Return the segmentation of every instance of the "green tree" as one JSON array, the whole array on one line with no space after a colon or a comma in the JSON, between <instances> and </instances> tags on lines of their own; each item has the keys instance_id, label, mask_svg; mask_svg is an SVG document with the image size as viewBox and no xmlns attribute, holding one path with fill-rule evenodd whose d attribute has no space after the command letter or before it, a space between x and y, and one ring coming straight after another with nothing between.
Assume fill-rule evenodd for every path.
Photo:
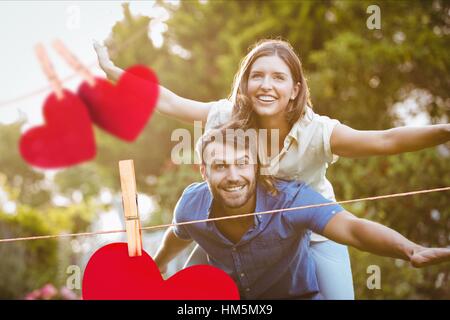
<instances>
[{"instance_id":1,"label":"green tree","mask_svg":"<svg viewBox=\"0 0 450 320\"><path fill-rule=\"evenodd\" d=\"M20 137L20 128L23 123L18 123L10 125L0 125L0 175L3 174L6 179L5 183L16 191L11 195L13 199L25 204L37 207L47 206L50 199L50 190L43 188L44 176L43 174L32 169L20 156L18 145Z\"/></svg>"}]
</instances>

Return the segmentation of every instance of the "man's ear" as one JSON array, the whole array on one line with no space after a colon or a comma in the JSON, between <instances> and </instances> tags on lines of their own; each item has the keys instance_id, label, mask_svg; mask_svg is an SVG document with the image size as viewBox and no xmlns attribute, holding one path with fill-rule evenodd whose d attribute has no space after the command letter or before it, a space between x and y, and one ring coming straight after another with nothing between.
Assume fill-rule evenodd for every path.
<instances>
[{"instance_id":1,"label":"man's ear","mask_svg":"<svg viewBox=\"0 0 450 320\"><path fill-rule=\"evenodd\" d=\"M200 172L203 179L203 180L207 180L206 170L206 166L205 164L201 164L200 167Z\"/></svg>"}]
</instances>

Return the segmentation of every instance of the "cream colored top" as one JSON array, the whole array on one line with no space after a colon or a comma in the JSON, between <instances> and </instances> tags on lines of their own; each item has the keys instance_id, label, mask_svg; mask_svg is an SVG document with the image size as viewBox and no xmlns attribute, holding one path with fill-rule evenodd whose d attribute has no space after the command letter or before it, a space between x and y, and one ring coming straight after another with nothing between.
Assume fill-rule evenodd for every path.
<instances>
[{"instance_id":1,"label":"cream colored top","mask_svg":"<svg viewBox=\"0 0 450 320\"><path fill-rule=\"evenodd\" d=\"M331 184L325 176L328 165L337 161L339 157L331 153L330 142L331 135L335 126L340 123L338 120L332 119L326 116L321 116L315 113L308 106L305 116L297 121L293 126L286 138L280 152L272 158L267 157L265 148L259 148L258 151L260 162L268 167L269 172L278 178L286 180L298 180L303 181L326 198L335 202L335 195ZM232 109L232 103L226 99L222 99L213 104L209 112L205 127L205 131L221 125L230 120ZM312 233L311 241L324 241L328 238ZM262 147L267 143L260 143Z\"/></svg>"}]
</instances>

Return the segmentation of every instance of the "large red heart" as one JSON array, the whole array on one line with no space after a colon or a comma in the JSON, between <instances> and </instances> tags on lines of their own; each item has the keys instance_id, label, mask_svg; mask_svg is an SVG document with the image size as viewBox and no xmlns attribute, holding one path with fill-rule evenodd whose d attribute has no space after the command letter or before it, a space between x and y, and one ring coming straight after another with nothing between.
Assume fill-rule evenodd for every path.
<instances>
[{"instance_id":1,"label":"large red heart","mask_svg":"<svg viewBox=\"0 0 450 320\"><path fill-rule=\"evenodd\" d=\"M155 74L145 66L137 65L126 70L115 86L105 79L97 78L94 86L92 88L87 82L83 82L78 91L79 96L83 99L89 110L92 120L100 127L111 134L128 141L134 141L144 128L154 110L158 98L159 90L158 80Z\"/></svg>"},{"instance_id":2,"label":"large red heart","mask_svg":"<svg viewBox=\"0 0 450 320\"><path fill-rule=\"evenodd\" d=\"M225 272L217 268L206 265L191 266L175 274L167 280L163 279L156 264L150 256L143 250L142 256L134 257L128 257L127 243L114 243L105 246L96 251L87 264L83 278L82 291L83 299L88 300L239 300L239 294L236 284Z\"/></svg>"},{"instance_id":3,"label":"large red heart","mask_svg":"<svg viewBox=\"0 0 450 320\"><path fill-rule=\"evenodd\" d=\"M24 160L34 166L47 169L51 169L65 167L77 164L95 157L96 149L92 123L85 105L77 96L66 90L63 91L64 97L59 101L54 94L49 95L44 104L43 112L45 123L43 126L34 127L26 131L21 137L19 144L19 149Z\"/></svg>"}]
</instances>

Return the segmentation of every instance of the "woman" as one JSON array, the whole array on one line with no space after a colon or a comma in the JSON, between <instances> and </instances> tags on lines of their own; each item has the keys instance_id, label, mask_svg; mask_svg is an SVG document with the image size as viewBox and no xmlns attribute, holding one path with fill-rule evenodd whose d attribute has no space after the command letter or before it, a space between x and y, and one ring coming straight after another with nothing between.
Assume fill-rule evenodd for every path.
<instances>
[{"instance_id":1,"label":"woman","mask_svg":"<svg viewBox=\"0 0 450 320\"><path fill-rule=\"evenodd\" d=\"M377 155L387 155L418 150L445 142L450 139L450 124L410 128L404 127L379 131L358 131L339 123L339 121L315 114L312 110L309 100L309 91L299 58L287 42L279 40L261 40L244 58L236 75L230 100L221 100L217 102L204 103L182 98L162 87L157 108L162 113L182 120L191 121L195 120L206 121L206 129L218 126L233 118L241 123L243 128L276 129L277 134L268 136L266 147L278 143L282 151L274 151L270 148L262 148L259 153L260 162L267 167L268 173L283 179L294 179L304 181L328 199L335 200L332 186L325 176L328 165L336 161L338 156L351 157L359 157ZM325 299L353 299L354 295L348 248L313 233L311 237L311 250L316 263L319 288ZM123 71L112 64L104 47L95 44L101 67L112 79L118 79ZM191 256L189 264L206 263L205 256L197 247Z\"/></svg>"}]
</instances>

